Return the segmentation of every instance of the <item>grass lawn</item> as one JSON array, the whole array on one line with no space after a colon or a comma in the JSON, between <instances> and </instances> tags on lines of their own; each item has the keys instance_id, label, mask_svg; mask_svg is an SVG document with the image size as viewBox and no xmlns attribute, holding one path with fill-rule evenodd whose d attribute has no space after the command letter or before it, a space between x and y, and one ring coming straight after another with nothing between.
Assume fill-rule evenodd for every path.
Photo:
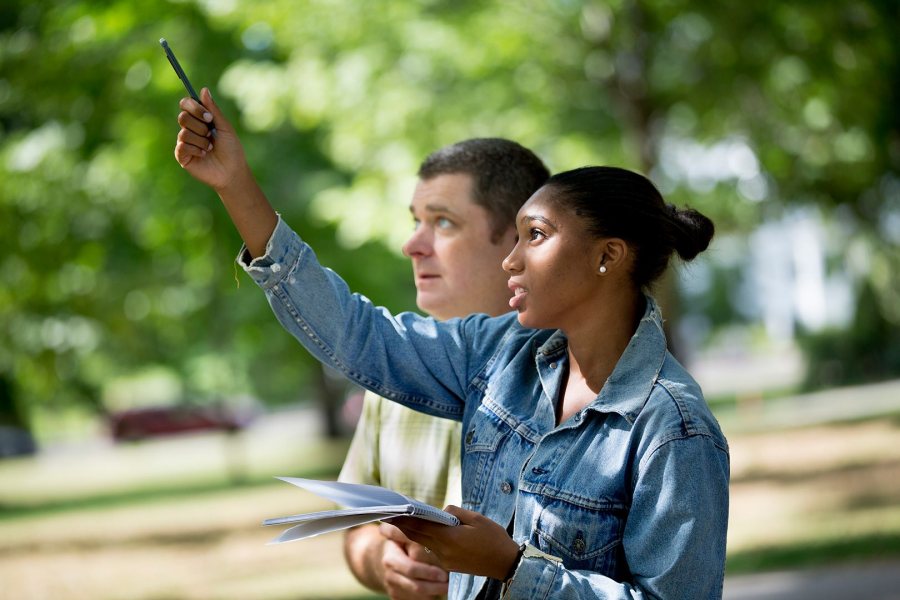
<instances>
[{"instance_id":1,"label":"grass lawn","mask_svg":"<svg viewBox=\"0 0 900 600\"><path fill-rule=\"evenodd\" d=\"M271 479L274 475L334 476L346 445L266 436L258 441L248 437L236 460L232 442L217 436L188 437L116 448L106 447L0 463L0 599L190 599L373 598L351 578L342 561L340 534L332 534L279 546L265 545L279 530L259 526L264 517L327 508L328 504L307 493ZM761 434L730 435L733 476L729 541L729 573L867 559L900 553L900 424L892 418ZM239 472L241 484L231 478Z\"/></svg>"},{"instance_id":2,"label":"grass lawn","mask_svg":"<svg viewBox=\"0 0 900 600\"><path fill-rule=\"evenodd\" d=\"M823 563L900 556L900 419L891 417L875 420L750 435L730 436L732 471L728 573L736 573L818 565Z\"/></svg>"}]
</instances>

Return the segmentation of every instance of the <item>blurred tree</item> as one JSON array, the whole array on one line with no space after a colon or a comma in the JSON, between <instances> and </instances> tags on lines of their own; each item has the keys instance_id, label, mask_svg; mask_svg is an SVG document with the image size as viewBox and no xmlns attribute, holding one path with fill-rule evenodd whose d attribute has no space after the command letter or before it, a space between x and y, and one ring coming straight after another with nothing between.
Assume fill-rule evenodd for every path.
<instances>
[{"instance_id":1,"label":"blurred tree","mask_svg":"<svg viewBox=\"0 0 900 600\"><path fill-rule=\"evenodd\" d=\"M6 245L0 261L0 377L13 383L9 405L19 408L7 419L27 420L27 407L54 410L81 404L103 413L102 388L112 378L160 365L174 371L183 383L185 397L201 400L253 390L268 402L295 401L311 381L308 355L281 335L261 297L250 288L237 289L231 264L240 242L212 193L186 177L172 157L178 99L185 94L156 42L168 35L191 76L200 84L226 69L241 52L231 29L210 26L208 14L193 4L173 3L164 10L130 3L4 2L0 31L0 234ZM302 199L312 195L318 179L300 180L299 172L325 172L328 181L347 179L316 146L313 137L281 131L267 136L266 143L278 144L264 154L250 135L246 141L268 187L281 209L328 260L332 254L356 287L364 289L377 301L409 306L408 266L380 244L367 244L348 254L335 252L333 226L309 224Z\"/></svg>"},{"instance_id":2,"label":"blurred tree","mask_svg":"<svg viewBox=\"0 0 900 600\"><path fill-rule=\"evenodd\" d=\"M821 332L808 333L801 338L804 351L810 363L804 386L809 389L861 383L882 378L885 373L900 374L900 329L888 322L878 307L878 300L871 284L867 282L862 285L857 303L858 309L852 327L847 331L826 330Z\"/></svg>"},{"instance_id":3,"label":"blurred tree","mask_svg":"<svg viewBox=\"0 0 900 600\"><path fill-rule=\"evenodd\" d=\"M900 5L891 1L840 0L827 3L745 3L702 0L668 0L380 3L378 11L359 11L356 2L309 3L301 11L288 1L241 5L222 19L281 54L237 62L223 75L222 87L243 109L247 125L262 131L288 120L298 129L321 128L322 146L355 179L314 197L311 211L336 223L342 236L351 241L379 237L399 244L394 224L359 210L361 202L382 214L403 210L391 192L427 150L469 135L505 135L535 148L557 169L598 162L620 164L647 171L673 202L691 204L713 216L721 232L749 232L763 222L781 219L797 206L817 205L826 219L838 219L844 238L865 239L860 251L867 260L831 260L831 271L847 271L854 282L872 281L878 309L891 323L900 324L898 270L900 233L900 127L898 121L900 50L895 31L900 22ZM659 288L671 317L677 298L669 285ZM738 321L741 317L732 305L725 309Z\"/></svg>"},{"instance_id":4,"label":"blurred tree","mask_svg":"<svg viewBox=\"0 0 900 600\"><path fill-rule=\"evenodd\" d=\"M160 364L177 373L188 396L211 396L250 390L268 402L293 401L301 391L324 381L305 354L280 331L257 292L233 285L231 261L240 243L213 194L183 174L172 158L178 98L185 94L155 41L167 37L196 86L209 85L240 127L252 166L277 208L353 287L395 310L413 308L408 265L396 254L410 224L406 208L417 163L432 149L469 136L509 136L537 150L557 170L592 163L618 164L647 171L671 201L693 205L714 217L721 231L746 232L797 203L819 204L862 244L868 260L833 264L872 286L876 308L889 324L899 323L900 162L898 4L889 0L837 0L827 3L743 3L706 0L398 1L362 5L352 0L177 2L140 5L118 0L103 3L12 0L0 7L0 235L7 245L0 261L0 376L12 382L19 404L62 407L81 402L103 412L100 390L111 378Z\"/></svg>"}]
</instances>

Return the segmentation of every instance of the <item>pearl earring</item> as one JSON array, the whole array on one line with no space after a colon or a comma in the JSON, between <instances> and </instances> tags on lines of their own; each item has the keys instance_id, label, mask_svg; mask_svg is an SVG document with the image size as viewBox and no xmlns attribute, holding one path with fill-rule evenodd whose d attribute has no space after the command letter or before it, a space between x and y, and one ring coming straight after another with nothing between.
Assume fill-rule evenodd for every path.
<instances>
[{"instance_id":1,"label":"pearl earring","mask_svg":"<svg viewBox=\"0 0 900 600\"><path fill-rule=\"evenodd\" d=\"M603 274L607 272L607 268L605 265L601 265L599 268L599 273Z\"/></svg>"}]
</instances>

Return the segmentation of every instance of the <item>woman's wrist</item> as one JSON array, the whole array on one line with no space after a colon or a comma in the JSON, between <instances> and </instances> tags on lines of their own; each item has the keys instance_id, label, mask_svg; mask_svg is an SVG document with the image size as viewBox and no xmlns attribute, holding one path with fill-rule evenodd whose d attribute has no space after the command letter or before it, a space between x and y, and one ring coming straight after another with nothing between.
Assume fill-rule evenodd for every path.
<instances>
[{"instance_id":1,"label":"woman's wrist","mask_svg":"<svg viewBox=\"0 0 900 600\"><path fill-rule=\"evenodd\" d=\"M526 545L524 542L523 544L519 545L513 561L507 571L505 575L501 580L506 584L513 579L523 556Z\"/></svg>"},{"instance_id":2,"label":"woman's wrist","mask_svg":"<svg viewBox=\"0 0 900 600\"><path fill-rule=\"evenodd\" d=\"M502 550L496 553L498 559L493 568L493 573L485 573L490 577L504 582L517 568L521 555L521 546L510 537L505 540Z\"/></svg>"}]
</instances>

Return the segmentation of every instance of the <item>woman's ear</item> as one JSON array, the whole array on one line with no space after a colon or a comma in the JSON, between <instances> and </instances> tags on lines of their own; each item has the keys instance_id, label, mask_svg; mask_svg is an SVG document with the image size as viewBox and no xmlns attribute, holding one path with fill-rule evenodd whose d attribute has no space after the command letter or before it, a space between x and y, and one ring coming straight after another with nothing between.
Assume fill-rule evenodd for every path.
<instances>
[{"instance_id":1,"label":"woman's ear","mask_svg":"<svg viewBox=\"0 0 900 600\"><path fill-rule=\"evenodd\" d=\"M624 272L630 254L628 245L621 238L607 238L600 243L596 257L596 269L599 274L607 274L615 272Z\"/></svg>"}]
</instances>

